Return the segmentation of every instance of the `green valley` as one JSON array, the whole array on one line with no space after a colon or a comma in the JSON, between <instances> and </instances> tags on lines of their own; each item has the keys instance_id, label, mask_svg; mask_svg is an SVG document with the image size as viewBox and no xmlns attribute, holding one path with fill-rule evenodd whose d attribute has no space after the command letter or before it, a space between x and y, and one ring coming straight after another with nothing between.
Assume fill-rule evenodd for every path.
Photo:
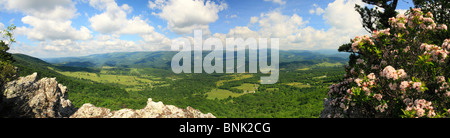
<instances>
[{"instance_id":1,"label":"green valley","mask_svg":"<svg viewBox=\"0 0 450 138\"><path fill-rule=\"evenodd\" d=\"M209 74L204 73L178 74L173 73L169 67L171 52L140 52L108 54L73 58L47 59L51 64L36 58L20 54L14 54L15 66L19 67L21 77L38 71L39 77L56 77L58 81L69 88L69 99L78 107L85 103L91 103L97 106L109 108L113 110L124 108L139 109L145 106L147 98L184 108L190 106L203 112L209 112L218 117L234 118L239 117L248 117L252 118L271 117L293 118L306 117L318 117L323 108L322 101L328 91L328 86L332 83L340 80L344 71L343 65L349 60L345 58L329 56L307 51L280 51L280 75L278 83L267 85L260 85L260 76L267 76L267 74L257 73L253 74L245 73L241 74L237 73Z\"/></svg>"}]
</instances>

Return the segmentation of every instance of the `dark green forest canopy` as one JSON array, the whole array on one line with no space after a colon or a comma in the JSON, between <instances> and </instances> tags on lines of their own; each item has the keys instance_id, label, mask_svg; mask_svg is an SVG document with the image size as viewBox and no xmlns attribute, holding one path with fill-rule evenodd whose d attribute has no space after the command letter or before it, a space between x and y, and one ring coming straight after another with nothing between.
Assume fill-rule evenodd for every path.
<instances>
[{"instance_id":1,"label":"dark green forest canopy","mask_svg":"<svg viewBox=\"0 0 450 138\"><path fill-rule=\"evenodd\" d=\"M190 106L198 109L203 112L209 112L219 117L318 117L323 108L322 101L326 96L328 87L331 83L339 81L342 77L344 70L342 66L346 62L347 58L325 58L316 53L302 52L294 52L281 54L286 62L282 62L279 82L272 85L257 85L257 89L255 93L249 94L245 94L236 87L243 84L259 84L260 76L267 76L267 74L251 74L251 77L240 79L234 79L228 74L174 74L171 70L154 68L126 68L121 66L105 69L93 67L75 67L56 65L50 64L37 58L31 57L26 55L18 54L13 55L17 61L13 64L19 68L21 76L25 76L37 71L40 78L45 77L56 77L59 82L68 87L69 91L69 99L78 107L85 103L91 103L97 106L109 108L113 110L124 108L139 109L144 107L148 98L152 98L155 101L161 101L166 104L173 105L183 108ZM160 87L147 87L138 91L128 91L126 86L113 83L101 83L87 79L65 76L58 72L79 72L94 73L104 75L126 75L146 78L145 76L152 75L161 82ZM214 89L219 89L236 93L240 93L243 95L236 97L230 97L222 99L214 99L208 98L208 92ZM289 57L295 57L302 60L289 60ZM223 86L216 85L220 81L224 81ZM138 69L138 73L132 71Z\"/></svg>"}]
</instances>

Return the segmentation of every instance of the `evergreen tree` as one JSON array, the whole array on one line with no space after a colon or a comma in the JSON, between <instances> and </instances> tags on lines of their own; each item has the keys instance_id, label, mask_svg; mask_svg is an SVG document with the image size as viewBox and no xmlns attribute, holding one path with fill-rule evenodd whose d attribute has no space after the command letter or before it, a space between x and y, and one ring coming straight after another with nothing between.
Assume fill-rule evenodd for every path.
<instances>
[{"instance_id":1,"label":"evergreen tree","mask_svg":"<svg viewBox=\"0 0 450 138\"><path fill-rule=\"evenodd\" d=\"M433 14L434 19L436 23L441 24L446 24L447 26L450 25L450 1L446 0L413 0L414 4L416 8L421 8L425 13L430 12Z\"/></svg>"},{"instance_id":2,"label":"evergreen tree","mask_svg":"<svg viewBox=\"0 0 450 138\"><path fill-rule=\"evenodd\" d=\"M6 41L2 40L0 40L0 86L0 104L3 97L3 85L7 82L12 80L15 79L17 73L15 67L12 65L13 59L11 54L7 52L9 50L9 46L16 41L13 37L12 31L16 28L13 24L4 30L1 30L0 33L2 37L2 38L6 39Z\"/></svg>"}]
</instances>

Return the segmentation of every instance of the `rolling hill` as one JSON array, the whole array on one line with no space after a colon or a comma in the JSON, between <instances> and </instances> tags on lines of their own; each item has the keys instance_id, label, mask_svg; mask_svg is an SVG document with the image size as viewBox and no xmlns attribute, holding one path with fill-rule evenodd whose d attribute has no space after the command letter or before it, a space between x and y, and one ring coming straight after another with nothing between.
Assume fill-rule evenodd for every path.
<instances>
[{"instance_id":1,"label":"rolling hill","mask_svg":"<svg viewBox=\"0 0 450 138\"><path fill-rule=\"evenodd\" d=\"M100 54L80 57L53 58L44 60L21 54L14 54L15 66L19 67L21 77L37 72L39 77L56 77L57 81L69 89L69 98L76 107L80 107L83 103L90 103L98 107L104 107L114 110L125 108L138 109L143 108L147 99L150 98L183 108L190 106L203 112L209 112L219 117L318 117L323 107L322 100L326 95L327 89L330 84L339 80L342 76L344 70L342 66L349 60L334 54L321 54L317 52L305 51L280 51L280 75L278 83L269 85L258 85L261 76L268 76L260 73L252 74L207 74L203 73L197 74L175 74L169 69L171 58L176 52L159 51L161 52L136 52Z\"/></svg>"},{"instance_id":2,"label":"rolling hill","mask_svg":"<svg viewBox=\"0 0 450 138\"><path fill-rule=\"evenodd\" d=\"M114 53L98 54L80 57L44 58L43 60L49 63L58 65L76 67L96 67L109 66L114 67L137 68L150 68L169 69L172 58L178 52L170 51L158 51L154 52L122 52ZM279 52L280 60L280 68L284 68L290 70L322 63L326 62L334 64L338 63L342 65L347 63L348 59L348 54L335 52L329 50L315 51L298 50L284 51L283 50ZM210 53L207 51L203 51L203 57ZM247 60L248 62L248 52L246 52ZM270 59L270 52L268 56Z\"/></svg>"}]
</instances>

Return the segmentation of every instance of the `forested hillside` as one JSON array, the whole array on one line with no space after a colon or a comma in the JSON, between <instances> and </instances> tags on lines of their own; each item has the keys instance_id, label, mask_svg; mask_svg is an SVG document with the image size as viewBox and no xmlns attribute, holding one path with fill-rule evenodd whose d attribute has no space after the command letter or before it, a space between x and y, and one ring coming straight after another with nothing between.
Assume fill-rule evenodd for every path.
<instances>
[{"instance_id":1,"label":"forested hillside","mask_svg":"<svg viewBox=\"0 0 450 138\"><path fill-rule=\"evenodd\" d=\"M22 77L37 71L40 77L56 77L59 82L68 87L69 91L69 99L78 107L85 103L91 103L97 106L109 108L115 110L123 108L139 109L144 107L148 98L153 98L154 101L162 101L166 104L175 105L182 108L189 106L196 108L203 112L209 112L218 117L287 117L291 118L306 117L318 117L323 107L322 101L326 96L328 87L331 83L339 81L344 71L342 66L347 59L325 57L315 53L302 51L304 52L284 52L280 54L281 62L280 66L281 70L278 83L271 85L260 85L260 76L268 76L265 74L176 74L165 67L144 67L137 64L123 64L101 63L99 67L96 60L92 61L97 65L93 67L82 67L77 64L57 64L53 65L39 59L20 54L14 54L15 64L19 69ZM166 54L157 53L140 56L147 57L149 65L155 65L164 63ZM112 54L108 56L116 57L125 56L117 59L129 59L137 53L122 53L118 55ZM87 61L81 60L73 61L82 63ZM134 61L140 61L136 57Z\"/></svg>"}]
</instances>

